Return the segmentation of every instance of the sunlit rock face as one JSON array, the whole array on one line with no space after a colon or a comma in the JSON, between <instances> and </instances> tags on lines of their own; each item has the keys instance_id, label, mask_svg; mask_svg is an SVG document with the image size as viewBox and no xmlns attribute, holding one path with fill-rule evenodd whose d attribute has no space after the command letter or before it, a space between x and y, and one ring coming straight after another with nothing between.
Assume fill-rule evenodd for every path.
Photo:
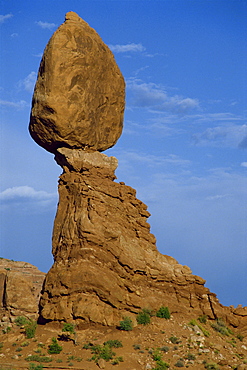
<instances>
[{"instance_id":1,"label":"sunlit rock face","mask_svg":"<svg viewBox=\"0 0 247 370\"><path fill-rule=\"evenodd\" d=\"M74 12L68 12L64 23L55 32L46 46L40 66L33 98L29 129L34 140L48 151L55 153L58 147L81 148L103 151L113 146L121 135L122 129L125 100L125 83L122 75L115 61L113 54L94 29L93 29Z\"/></svg>"},{"instance_id":2,"label":"sunlit rock face","mask_svg":"<svg viewBox=\"0 0 247 370\"><path fill-rule=\"evenodd\" d=\"M122 182L117 183L115 173L118 163L116 158L107 156L100 152L112 146L121 135L124 105L124 81L111 53L94 30L74 13L70 12L66 16L66 21L54 34L45 49L34 94L30 125L31 136L42 146L55 154L55 161L62 167L63 172L59 180L59 202L53 230L52 247L54 263L47 275L43 287L39 308L41 322L58 321L74 321L77 325L90 322L108 325L117 325L124 315L135 318L135 314L143 308L157 310L162 306L168 306L171 312L187 316L191 319L204 314L213 319L220 317L224 318L232 325L246 327L247 313L245 309L241 310L223 307L214 294L204 286L205 280L192 274L189 267L180 265L175 259L157 252L155 236L150 231L150 226L147 221L150 215L145 204L136 198L136 191Z\"/></svg>"}]
</instances>

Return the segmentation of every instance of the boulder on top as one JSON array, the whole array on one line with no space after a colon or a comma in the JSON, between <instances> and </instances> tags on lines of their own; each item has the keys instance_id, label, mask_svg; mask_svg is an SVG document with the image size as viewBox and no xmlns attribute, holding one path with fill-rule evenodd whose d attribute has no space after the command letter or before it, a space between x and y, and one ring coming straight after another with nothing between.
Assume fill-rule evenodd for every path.
<instances>
[{"instance_id":1,"label":"boulder on top","mask_svg":"<svg viewBox=\"0 0 247 370\"><path fill-rule=\"evenodd\" d=\"M56 153L57 148L62 147L103 151L113 146L121 135L122 130L125 99L125 82L112 53L99 36L91 27L74 12L68 12L65 21L52 36L45 49L41 63L33 97L29 129L32 138L40 145L52 153Z\"/></svg>"}]
</instances>

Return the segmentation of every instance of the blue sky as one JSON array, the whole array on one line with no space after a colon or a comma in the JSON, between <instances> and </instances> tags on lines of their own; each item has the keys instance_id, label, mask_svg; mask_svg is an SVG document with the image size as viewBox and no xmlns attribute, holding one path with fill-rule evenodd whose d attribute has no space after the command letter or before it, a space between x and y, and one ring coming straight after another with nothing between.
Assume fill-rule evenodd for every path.
<instances>
[{"instance_id":1,"label":"blue sky","mask_svg":"<svg viewBox=\"0 0 247 370\"><path fill-rule=\"evenodd\" d=\"M46 272L52 264L51 237L57 202L57 183L61 170L50 154L33 142L28 133L28 126L32 93L42 53L51 35L64 20L65 13L72 10L76 12L96 30L113 52L126 81L126 107L123 133L117 144L104 153L118 158L117 181L122 181L136 189L138 198L149 206L151 230L157 238L157 246L160 252L174 257L182 264L188 265L194 273L206 279L206 286L217 295L224 305L247 305L247 179L246 66L247 2L239 0L219 0L127 1L38 0L34 1L0 0L1 67L0 92L1 122L1 141L0 154L1 176L0 188L1 214L0 255L6 258L30 262Z\"/></svg>"}]
</instances>

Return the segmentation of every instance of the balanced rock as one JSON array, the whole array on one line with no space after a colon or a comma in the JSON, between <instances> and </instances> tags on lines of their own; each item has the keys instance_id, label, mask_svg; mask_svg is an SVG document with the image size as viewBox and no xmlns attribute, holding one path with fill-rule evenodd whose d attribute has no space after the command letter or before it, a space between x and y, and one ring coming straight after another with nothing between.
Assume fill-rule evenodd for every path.
<instances>
[{"instance_id":1,"label":"balanced rock","mask_svg":"<svg viewBox=\"0 0 247 370\"><path fill-rule=\"evenodd\" d=\"M247 332L247 308L224 307L220 304L215 294L204 286L205 280L192 274L189 267L181 265L175 259L157 252L155 236L150 233L150 227L147 220L150 215L145 204L136 198L136 191L123 183L114 182L118 159L99 153L113 145L121 134L124 105L124 81L111 53L94 31L73 12L66 14L66 21L55 33L48 44L43 56L35 89L30 124L30 131L33 138L42 146L55 154L55 160L64 169L59 181L59 202L53 230L52 247L54 262L45 279L39 304L40 322L74 322L78 325L90 322L108 325L117 325L124 315L135 318L135 314L143 308L156 310L163 306L168 306L171 312L186 315L190 318L204 314L213 319L221 317L233 326L240 328Z\"/></svg>"},{"instance_id":2,"label":"balanced rock","mask_svg":"<svg viewBox=\"0 0 247 370\"><path fill-rule=\"evenodd\" d=\"M54 153L58 147L81 148L103 151L113 146L121 135L125 101L125 82L112 53L99 36L91 27L74 12L68 12L65 21L52 36L44 52L40 67L33 97L29 129L31 135L36 142L47 150Z\"/></svg>"}]
</instances>

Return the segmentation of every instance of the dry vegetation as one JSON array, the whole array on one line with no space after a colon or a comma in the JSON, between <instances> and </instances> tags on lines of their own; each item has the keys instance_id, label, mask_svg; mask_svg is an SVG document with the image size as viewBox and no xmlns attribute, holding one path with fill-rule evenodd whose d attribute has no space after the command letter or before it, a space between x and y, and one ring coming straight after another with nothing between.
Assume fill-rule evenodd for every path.
<instances>
[{"instance_id":1,"label":"dry vegetation","mask_svg":"<svg viewBox=\"0 0 247 370\"><path fill-rule=\"evenodd\" d=\"M65 331L63 325L56 327L49 324L44 326L38 325L32 338L28 338L25 329L25 325L19 326L15 322L1 331L0 340L0 370L19 369L37 370L46 369L79 369L88 370L92 369L147 370L154 370L176 369L180 367L191 369L247 369L247 340L241 334L230 329L221 321L209 321L205 317L197 318L182 317L174 314L168 319L151 315L149 324L143 315L139 320L139 325L135 322L132 330L120 330L119 328L111 327L85 325L85 327L79 329L68 326Z\"/></svg>"}]
</instances>

